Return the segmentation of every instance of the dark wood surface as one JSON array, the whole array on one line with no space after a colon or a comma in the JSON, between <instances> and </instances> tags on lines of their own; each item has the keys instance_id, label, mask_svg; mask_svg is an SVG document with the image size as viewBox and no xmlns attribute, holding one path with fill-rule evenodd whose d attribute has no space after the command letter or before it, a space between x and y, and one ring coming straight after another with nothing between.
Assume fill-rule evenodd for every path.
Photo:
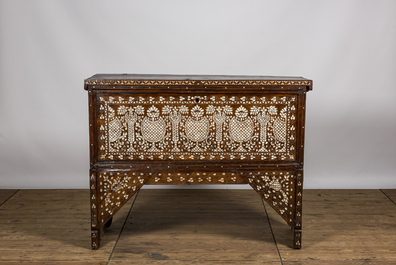
<instances>
[{"instance_id":1,"label":"dark wood surface","mask_svg":"<svg viewBox=\"0 0 396 265\"><path fill-rule=\"evenodd\" d=\"M388 196L390 200L392 200L396 205L396 189L382 189L381 191L387 196Z\"/></svg>"},{"instance_id":2,"label":"dark wood surface","mask_svg":"<svg viewBox=\"0 0 396 265\"><path fill-rule=\"evenodd\" d=\"M311 80L301 77L279 76L269 76L247 75L182 75L160 74L101 74L97 74L85 80L132 80L198 80L196 81L205 80L267 80L274 81L272 80L293 81L309 81Z\"/></svg>"},{"instance_id":3,"label":"dark wood surface","mask_svg":"<svg viewBox=\"0 0 396 265\"><path fill-rule=\"evenodd\" d=\"M0 264L33 264L37 265L52 264L57 265L68 264L72 265L139 264L269 264L308 265L312 264L325 265L391 265L396 264L395 240L396 204L388 198L396 190L304 190L304 247L298 251L292 250L291 231L285 228L284 221L272 208L262 202L253 190L153 190L143 189L124 206L114 217L113 223L102 239L102 244L100 250L92 251L90 247L90 207L88 203L90 194L89 190L46 190L21 190L16 193L1 189L0 194L14 194L0 208Z\"/></svg>"},{"instance_id":4,"label":"dark wood surface","mask_svg":"<svg viewBox=\"0 0 396 265\"><path fill-rule=\"evenodd\" d=\"M214 93L220 86L220 91L225 87L231 90L243 90L247 92L252 89L254 90L261 89L265 86L265 89L294 90L312 90L312 80L301 77L269 76L229 75L171 75L127 74L97 74L84 80L85 90L94 89L125 89L136 90L143 86L146 88L153 88L159 91L168 89L179 90L188 92L192 90L194 91L202 89L206 90L210 89Z\"/></svg>"},{"instance_id":5,"label":"dark wood surface","mask_svg":"<svg viewBox=\"0 0 396 265\"><path fill-rule=\"evenodd\" d=\"M0 189L0 205L2 205L4 203L17 192L19 191L15 189Z\"/></svg>"},{"instance_id":6,"label":"dark wood surface","mask_svg":"<svg viewBox=\"0 0 396 265\"><path fill-rule=\"evenodd\" d=\"M90 126L90 170L92 233L92 248L97 249L104 232L114 214L144 185L172 184L181 185L214 184L249 184L284 220L294 231L294 248L301 248L303 170L305 118L305 93L312 88L312 81L304 78L248 76L103 75L94 76L84 81L89 94Z\"/></svg>"}]
</instances>

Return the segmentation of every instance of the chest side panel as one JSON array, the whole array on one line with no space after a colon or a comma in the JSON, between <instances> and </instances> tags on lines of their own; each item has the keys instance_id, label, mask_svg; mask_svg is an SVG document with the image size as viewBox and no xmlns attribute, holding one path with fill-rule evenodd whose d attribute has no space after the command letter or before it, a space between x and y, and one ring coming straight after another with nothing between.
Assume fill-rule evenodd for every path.
<instances>
[{"instance_id":1,"label":"chest side panel","mask_svg":"<svg viewBox=\"0 0 396 265\"><path fill-rule=\"evenodd\" d=\"M135 161L165 160L169 161L184 160L229 161L292 161L296 160L297 118L297 95L268 93L254 95L232 94L157 95L118 93L98 93L96 100L96 118L98 150L98 161L130 160Z\"/></svg>"}]
</instances>

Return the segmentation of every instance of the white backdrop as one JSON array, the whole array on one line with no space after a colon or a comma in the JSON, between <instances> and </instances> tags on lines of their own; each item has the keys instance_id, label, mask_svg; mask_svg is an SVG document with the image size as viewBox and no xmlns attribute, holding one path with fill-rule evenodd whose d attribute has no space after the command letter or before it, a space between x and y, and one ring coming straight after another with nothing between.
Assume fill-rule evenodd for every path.
<instances>
[{"instance_id":1,"label":"white backdrop","mask_svg":"<svg viewBox=\"0 0 396 265\"><path fill-rule=\"evenodd\" d=\"M314 80L314 90L307 95L306 153L305 160L305 188L396 188L396 15L396 1L332 0L325 1L311 0L290 1L226 0L174 0L108 1L68 0L62 1L0 0L0 188L88 188L88 126L87 92L83 90L83 80L96 73L210 74L284 75L301 76Z\"/></svg>"}]
</instances>

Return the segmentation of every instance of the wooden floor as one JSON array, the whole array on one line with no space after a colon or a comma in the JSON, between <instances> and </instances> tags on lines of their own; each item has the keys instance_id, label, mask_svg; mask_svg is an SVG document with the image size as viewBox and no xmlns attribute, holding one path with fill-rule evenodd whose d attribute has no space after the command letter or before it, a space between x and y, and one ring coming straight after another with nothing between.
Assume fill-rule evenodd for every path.
<instances>
[{"instance_id":1,"label":"wooden floor","mask_svg":"<svg viewBox=\"0 0 396 265\"><path fill-rule=\"evenodd\" d=\"M0 265L9 264L119 264L216 264L325 265L370 265L374 264L387 265L396 264L396 190L305 190L303 208L303 243L301 251L292 249L292 233L284 221L252 190L155 190L143 189L116 214L112 225L103 238L101 248L96 251L90 250L89 190L0 190Z\"/></svg>"}]
</instances>

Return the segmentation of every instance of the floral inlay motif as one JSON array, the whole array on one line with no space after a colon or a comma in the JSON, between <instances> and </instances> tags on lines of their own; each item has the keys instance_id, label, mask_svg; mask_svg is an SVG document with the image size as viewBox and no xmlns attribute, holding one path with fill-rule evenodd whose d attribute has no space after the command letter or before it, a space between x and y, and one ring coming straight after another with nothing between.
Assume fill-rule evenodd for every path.
<instances>
[{"instance_id":1,"label":"floral inlay motif","mask_svg":"<svg viewBox=\"0 0 396 265\"><path fill-rule=\"evenodd\" d=\"M286 95L282 96L268 94L264 97L239 95L150 96L145 95L123 96L106 94L98 96L97 122L100 160L219 160L284 161L294 161L296 157L296 133L297 95Z\"/></svg>"}]
</instances>

